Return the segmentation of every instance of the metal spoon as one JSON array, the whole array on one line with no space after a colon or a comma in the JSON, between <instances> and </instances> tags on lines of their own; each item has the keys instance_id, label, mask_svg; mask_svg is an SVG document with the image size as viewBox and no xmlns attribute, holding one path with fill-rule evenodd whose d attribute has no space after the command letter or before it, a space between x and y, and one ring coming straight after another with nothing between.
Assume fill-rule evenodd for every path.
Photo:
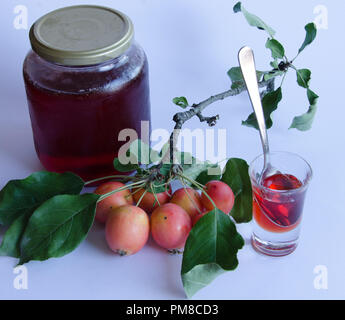
<instances>
[{"instance_id":1,"label":"metal spoon","mask_svg":"<svg viewBox=\"0 0 345 320\"><path fill-rule=\"evenodd\" d=\"M271 165L270 160L270 155L268 138L264 114L259 90L256 69L255 63L254 54L252 49L248 47L243 47L239 52L238 57L243 76L247 89L257 120L259 128L262 145L264 156L264 166L261 175L258 180L258 183L261 184L267 177L271 176L278 171Z\"/></svg>"}]
</instances>

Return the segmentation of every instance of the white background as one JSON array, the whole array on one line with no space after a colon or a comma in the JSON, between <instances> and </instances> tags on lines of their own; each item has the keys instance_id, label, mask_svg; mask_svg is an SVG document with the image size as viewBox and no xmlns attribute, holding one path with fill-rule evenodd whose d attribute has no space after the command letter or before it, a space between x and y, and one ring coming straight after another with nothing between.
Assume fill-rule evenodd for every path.
<instances>
[{"instance_id":1,"label":"white background","mask_svg":"<svg viewBox=\"0 0 345 320\"><path fill-rule=\"evenodd\" d=\"M297 251L288 257L276 259L258 255L248 243L239 254L240 263L237 270L223 275L194 297L200 299L344 299L345 273L344 242L345 217L344 212L344 154L344 65L343 16L345 2L336 0L277 1L273 0L258 1L248 0L243 2L248 10L257 14L276 29L278 39L285 44L288 56L293 58L304 39L304 25L315 19L314 8L321 3L329 10L328 30L321 30L312 48L308 48L295 63L300 68L309 68L313 71L311 88L320 95L319 110L312 130L304 133L288 129L293 117L305 112L308 106L305 91L297 86L295 76L292 72L283 86L284 99L274 117L275 126L269 132L272 149L296 152L310 161L315 173L307 198L301 238ZM29 26L38 18L51 10L68 5L91 3L114 7L128 14L135 24L136 38L146 51L150 62L150 73L153 128L172 129L171 117L179 109L170 102L173 97L184 95L192 102L198 102L230 87L226 71L237 64L237 51L244 45L250 45L255 49L258 70L268 69L270 54L264 47L266 34L248 26L242 15L231 13L235 1L171 0L55 1L31 0L1 0L0 38L0 189L8 180L22 178L42 168L35 154L21 71L23 59L29 49L28 30L16 30L13 25L15 5L24 5L28 7ZM66 257L28 264L28 290L17 290L13 287L15 259L0 256L0 298L33 299L181 299L185 298L180 278L181 256L168 256L151 242L139 253L131 257L121 258L111 253L106 246L102 228L95 226L82 246ZM257 131L240 125L252 110L246 93L210 106L204 114L213 115L218 113L222 116L217 126L228 130L228 157L241 157L249 161L262 151ZM328 268L328 290L315 290L314 285L314 267L322 264ZM250 225L239 226L240 233L248 240L251 232ZM193 120L190 124L191 128L204 126Z\"/></svg>"}]
</instances>

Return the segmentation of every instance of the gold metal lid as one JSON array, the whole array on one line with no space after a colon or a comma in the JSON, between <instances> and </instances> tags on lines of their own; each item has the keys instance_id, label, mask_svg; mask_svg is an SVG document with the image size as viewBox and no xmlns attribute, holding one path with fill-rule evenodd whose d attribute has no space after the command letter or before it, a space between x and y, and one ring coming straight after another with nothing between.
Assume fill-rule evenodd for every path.
<instances>
[{"instance_id":1,"label":"gold metal lid","mask_svg":"<svg viewBox=\"0 0 345 320\"><path fill-rule=\"evenodd\" d=\"M134 30L132 22L125 14L113 9L99 6L85 5L62 8L47 14L35 22L31 28L30 33L30 39L33 50L40 56L48 61L67 66L79 66L96 64L104 62L117 57L124 53L130 47L134 34Z\"/></svg>"}]
</instances>

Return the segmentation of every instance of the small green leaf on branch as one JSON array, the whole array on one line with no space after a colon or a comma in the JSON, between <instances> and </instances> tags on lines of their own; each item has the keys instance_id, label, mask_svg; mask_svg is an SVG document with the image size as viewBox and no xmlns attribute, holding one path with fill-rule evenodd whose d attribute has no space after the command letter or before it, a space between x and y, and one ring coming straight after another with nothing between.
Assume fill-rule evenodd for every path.
<instances>
[{"instance_id":1,"label":"small green leaf on branch","mask_svg":"<svg viewBox=\"0 0 345 320\"><path fill-rule=\"evenodd\" d=\"M272 58L275 59L283 59L285 55L285 50L281 43L278 40L274 39L268 39L266 43L266 48L267 48L271 50Z\"/></svg>"},{"instance_id":2,"label":"small green leaf on branch","mask_svg":"<svg viewBox=\"0 0 345 320\"><path fill-rule=\"evenodd\" d=\"M241 69L240 67L232 67L227 73L230 78L232 82L232 84L231 89L235 89L239 87L245 86L245 85ZM262 81L261 80L262 77L265 73L261 71L257 71L257 75L258 81Z\"/></svg>"},{"instance_id":3,"label":"small green leaf on branch","mask_svg":"<svg viewBox=\"0 0 345 320\"><path fill-rule=\"evenodd\" d=\"M284 71L276 70L275 71L271 71L265 74L264 76L264 80L267 81L278 76L281 76L285 74L285 72Z\"/></svg>"},{"instance_id":4,"label":"small green leaf on branch","mask_svg":"<svg viewBox=\"0 0 345 320\"><path fill-rule=\"evenodd\" d=\"M299 50L299 54L300 53L309 45L314 41L317 35L317 29L315 23L310 23L305 26L306 34L306 36L304 42Z\"/></svg>"},{"instance_id":5,"label":"small green leaf on branch","mask_svg":"<svg viewBox=\"0 0 345 320\"><path fill-rule=\"evenodd\" d=\"M302 131L306 131L311 129L317 110L317 104L319 96L311 90L308 87L307 92L308 100L310 104L310 106L307 112L307 113L304 114L300 116L298 116L294 118L291 127L290 125L290 129L294 128L299 130Z\"/></svg>"},{"instance_id":6,"label":"small green leaf on branch","mask_svg":"<svg viewBox=\"0 0 345 320\"><path fill-rule=\"evenodd\" d=\"M129 164L122 164L119 158L115 158L113 164L115 169L120 172L125 173L131 172L138 169L139 167L139 165L137 164L127 163Z\"/></svg>"},{"instance_id":7,"label":"small green leaf on branch","mask_svg":"<svg viewBox=\"0 0 345 320\"><path fill-rule=\"evenodd\" d=\"M234 7L233 9L235 13L240 12L242 12L247 21L251 26L256 27L261 30L265 30L270 36L270 37L274 37L275 33L275 31L262 20L262 19L255 15L248 12L241 3L242 2L238 2Z\"/></svg>"},{"instance_id":8,"label":"small green leaf on branch","mask_svg":"<svg viewBox=\"0 0 345 320\"><path fill-rule=\"evenodd\" d=\"M297 78L298 85L304 88L309 88L309 84L311 79L311 71L308 69L298 69L300 70L296 70Z\"/></svg>"},{"instance_id":9,"label":"small green leaf on branch","mask_svg":"<svg viewBox=\"0 0 345 320\"><path fill-rule=\"evenodd\" d=\"M145 143L140 139L137 139L131 143L127 151L119 154L118 158L115 158L113 164L115 169L120 172L131 172L138 169L140 166L140 164L150 164L160 160L161 157L157 151L152 149L149 145Z\"/></svg>"},{"instance_id":10,"label":"small green leaf on branch","mask_svg":"<svg viewBox=\"0 0 345 320\"><path fill-rule=\"evenodd\" d=\"M195 180L197 182L203 185L206 185L208 182L216 180L220 180L222 171L219 165L215 164L214 165L210 164L209 164L208 168L203 171L199 174Z\"/></svg>"},{"instance_id":11,"label":"small green leaf on branch","mask_svg":"<svg viewBox=\"0 0 345 320\"><path fill-rule=\"evenodd\" d=\"M248 171L249 167L246 161L242 159L233 158L228 160L221 180L230 186L235 196L235 203L233 208L230 214L234 218L237 223L244 223L252 221L252 190L251 183Z\"/></svg>"},{"instance_id":12,"label":"small green leaf on branch","mask_svg":"<svg viewBox=\"0 0 345 320\"><path fill-rule=\"evenodd\" d=\"M264 112L265 120L267 128L269 129L272 127L273 123L272 118L271 120L271 115L278 107L279 102L282 100L282 91L280 86L278 89L272 92L267 93L263 98L262 100L262 104ZM258 130L258 125L255 113L252 113L248 118L247 120L242 122L243 125L250 127L252 127Z\"/></svg>"},{"instance_id":13,"label":"small green leaf on branch","mask_svg":"<svg viewBox=\"0 0 345 320\"><path fill-rule=\"evenodd\" d=\"M188 107L189 105L189 104L186 98L184 97L176 97L173 99L173 103L177 105L178 106L179 106L184 109Z\"/></svg>"},{"instance_id":14,"label":"small green leaf on branch","mask_svg":"<svg viewBox=\"0 0 345 320\"><path fill-rule=\"evenodd\" d=\"M273 60L275 61L270 62L271 67L274 69L278 69L279 65L279 63L277 59Z\"/></svg>"}]
</instances>

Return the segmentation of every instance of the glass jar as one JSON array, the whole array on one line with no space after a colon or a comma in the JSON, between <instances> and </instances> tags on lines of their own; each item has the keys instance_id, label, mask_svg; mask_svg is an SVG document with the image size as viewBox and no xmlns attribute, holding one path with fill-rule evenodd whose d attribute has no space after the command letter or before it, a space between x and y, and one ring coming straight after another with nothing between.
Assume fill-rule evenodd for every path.
<instances>
[{"instance_id":1,"label":"glass jar","mask_svg":"<svg viewBox=\"0 0 345 320\"><path fill-rule=\"evenodd\" d=\"M39 19L30 29L30 37L32 48L25 60L23 70L35 146L40 161L47 170L58 172L71 171L79 175L85 180L91 180L115 173L112 164L121 146L125 143L118 140L119 132L124 129L135 129L140 139L141 121L150 121L150 107L147 57L143 50L133 39L133 25L127 16L115 10L97 6L75 6L57 10Z\"/></svg>"}]
</instances>

